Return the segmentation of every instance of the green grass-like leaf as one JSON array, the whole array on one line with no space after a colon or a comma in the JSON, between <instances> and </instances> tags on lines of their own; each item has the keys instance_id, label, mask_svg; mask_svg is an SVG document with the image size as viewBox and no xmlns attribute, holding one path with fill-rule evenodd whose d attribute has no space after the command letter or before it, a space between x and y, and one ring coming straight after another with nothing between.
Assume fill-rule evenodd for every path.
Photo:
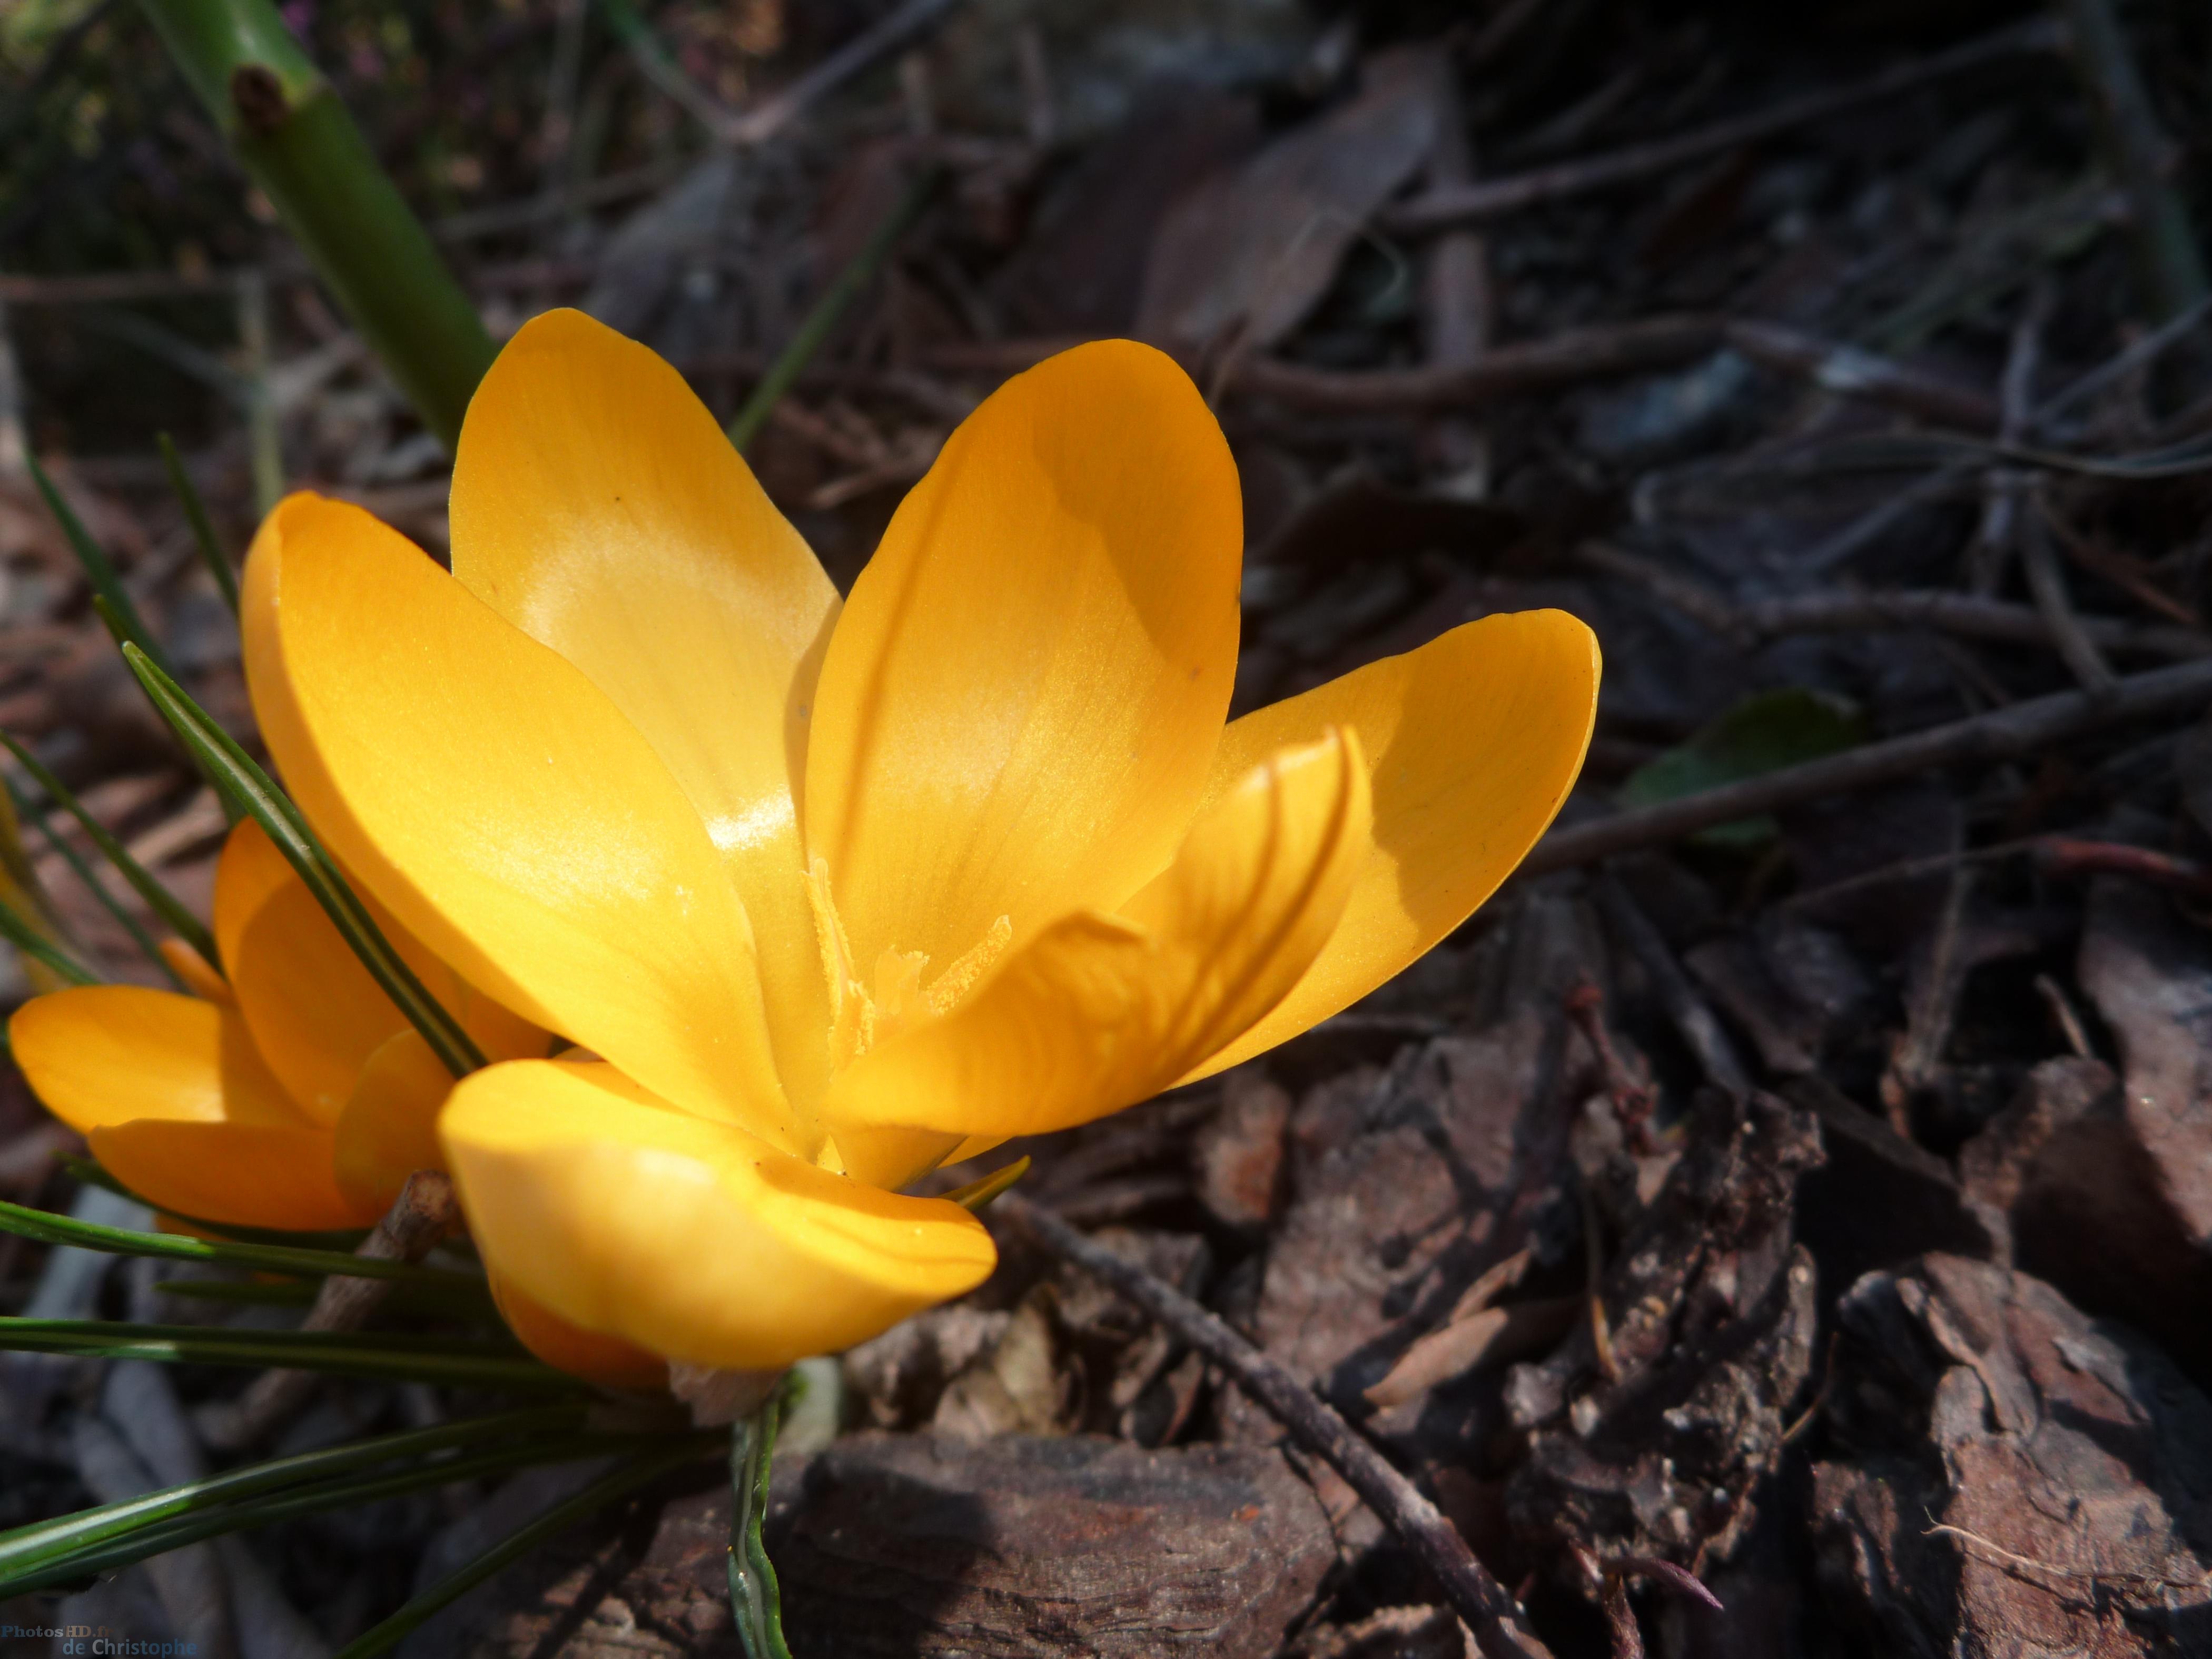
<instances>
[{"instance_id":1,"label":"green grass-like leaf","mask_svg":"<svg viewBox=\"0 0 2212 1659\"><path fill-rule=\"evenodd\" d=\"M218 780L219 786L260 824L296 871L364 966L456 1078L487 1064L486 1057L453 1016L438 1003L389 942L289 798L223 730L145 653L126 643L122 653L151 699L198 763Z\"/></svg>"},{"instance_id":2,"label":"green grass-like leaf","mask_svg":"<svg viewBox=\"0 0 2212 1659\"><path fill-rule=\"evenodd\" d=\"M0 937L71 985L84 986L102 983L101 977L64 950L11 904L0 898Z\"/></svg>"},{"instance_id":3,"label":"green grass-like leaf","mask_svg":"<svg viewBox=\"0 0 2212 1659\"><path fill-rule=\"evenodd\" d=\"M234 617L240 611L240 593L237 574L221 546L202 500L191 480L170 434L162 431L156 441L173 489L178 496L203 561Z\"/></svg>"},{"instance_id":4,"label":"green grass-like leaf","mask_svg":"<svg viewBox=\"0 0 2212 1659\"><path fill-rule=\"evenodd\" d=\"M0 1597L80 1581L208 1538L278 1524L311 1514L356 1507L419 1491L523 1468L611 1455L668 1455L669 1465L719 1447L721 1437L688 1437L680 1457L667 1436L584 1432L543 1434L512 1446L422 1462L398 1471L357 1479L331 1480L198 1512L173 1515L98 1544L50 1557L0 1579Z\"/></svg>"},{"instance_id":5,"label":"green grass-like leaf","mask_svg":"<svg viewBox=\"0 0 2212 1659\"><path fill-rule=\"evenodd\" d=\"M388 1260L353 1255L338 1250L262 1243L221 1242L107 1226L0 1200L0 1230L50 1244L71 1246L104 1253L225 1265L243 1269L313 1277L340 1276L391 1279L480 1291L483 1282L471 1274Z\"/></svg>"},{"instance_id":6,"label":"green grass-like leaf","mask_svg":"<svg viewBox=\"0 0 2212 1659\"><path fill-rule=\"evenodd\" d=\"M589 1385L542 1363L478 1341L389 1333L276 1332L131 1322L0 1317L0 1349L90 1358L260 1368L280 1367L340 1375L541 1393L589 1394Z\"/></svg>"},{"instance_id":7,"label":"green grass-like leaf","mask_svg":"<svg viewBox=\"0 0 2212 1659\"><path fill-rule=\"evenodd\" d=\"M41 806L24 794L13 779L6 779L6 789L19 819L26 819L37 829L46 843L128 933L143 953L180 991L185 988L183 981L160 951L157 944L133 915L96 875L80 854L56 829ZM0 742L9 741L4 733L0 733Z\"/></svg>"},{"instance_id":8,"label":"green grass-like leaf","mask_svg":"<svg viewBox=\"0 0 2212 1659\"><path fill-rule=\"evenodd\" d=\"M223 969L213 933L127 850L119 839L97 821L71 791L22 744L6 732L0 732L0 741L42 789L76 819L94 846L162 921L220 973Z\"/></svg>"},{"instance_id":9,"label":"green grass-like leaf","mask_svg":"<svg viewBox=\"0 0 2212 1659\"><path fill-rule=\"evenodd\" d=\"M96 607L118 645L134 640L167 671L167 660L159 644L128 594L111 560L56 488L34 454L25 457L34 483L92 585Z\"/></svg>"},{"instance_id":10,"label":"green grass-like leaf","mask_svg":"<svg viewBox=\"0 0 2212 1659\"><path fill-rule=\"evenodd\" d=\"M0 1576L14 1578L27 1570L180 1516L358 1472L378 1464L423 1456L477 1441L574 1430L580 1426L587 1407L581 1401L537 1407L404 1431L264 1462L105 1505L0 1533Z\"/></svg>"},{"instance_id":11,"label":"green grass-like leaf","mask_svg":"<svg viewBox=\"0 0 2212 1659\"><path fill-rule=\"evenodd\" d=\"M720 1448L720 1435L691 1436L656 1453L646 1454L608 1474L509 1536L489 1552L434 1585L341 1650L336 1659L371 1659L389 1650L446 1606L570 1525L677 1467Z\"/></svg>"}]
</instances>

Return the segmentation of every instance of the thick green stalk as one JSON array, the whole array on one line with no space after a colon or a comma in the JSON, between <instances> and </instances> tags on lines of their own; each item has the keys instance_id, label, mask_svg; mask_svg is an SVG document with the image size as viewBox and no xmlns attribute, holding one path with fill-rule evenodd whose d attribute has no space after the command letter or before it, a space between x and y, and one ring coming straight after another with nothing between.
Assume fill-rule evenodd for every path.
<instances>
[{"instance_id":1,"label":"thick green stalk","mask_svg":"<svg viewBox=\"0 0 2212 1659\"><path fill-rule=\"evenodd\" d=\"M248 170L429 429L453 447L471 394L496 353L476 310L335 94L287 28L272 0L140 0L170 53Z\"/></svg>"}]
</instances>

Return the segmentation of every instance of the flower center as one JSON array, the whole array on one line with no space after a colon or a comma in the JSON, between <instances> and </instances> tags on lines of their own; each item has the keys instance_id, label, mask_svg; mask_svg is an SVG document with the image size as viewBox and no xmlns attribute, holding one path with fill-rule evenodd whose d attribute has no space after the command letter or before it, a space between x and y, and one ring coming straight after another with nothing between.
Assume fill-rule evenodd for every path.
<instances>
[{"instance_id":1,"label":"flower center","mask_svg":"<svg viewBox=\"0 0 2212 1659\"><path fill-rule=\"evenodd\" d=\"M827 861L817 856L808 870L807 886L830 998L831 1020L829 1038L832 1070L842 1070L878 1042L951 1012L1003 953L1012 937L1010 916L997 917L983 939L957 957L925 987L922 981L930 962L926 953L885 949L877 959L870 984L857 971L846 931L835 906Z\"/></svg>"}]
</instances>

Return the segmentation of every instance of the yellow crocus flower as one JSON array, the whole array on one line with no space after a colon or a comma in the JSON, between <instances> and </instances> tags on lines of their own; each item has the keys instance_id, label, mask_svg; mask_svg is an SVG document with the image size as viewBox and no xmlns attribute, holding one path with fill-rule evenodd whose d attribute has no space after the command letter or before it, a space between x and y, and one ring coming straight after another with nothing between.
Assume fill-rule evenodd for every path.
<instances>
[{"instance_id":1,"label":"yellow crocus flower","mask_svg":"<svg viewBox=\"0 0 2212 1659\"><path fill-rule=\"evenodd\" d=\"M1010 380L954 433L844 601L678 374L650 351L570 311L520 330L475 394L459 447L451 505L452 574L362 509L302 494L281 503L256 538L245 575L245 654L257 715L289 787L337 854L404 927L476 988L584 1051L489 1066L453 1089L438 1132L476 1242L499 1281L545 1317L521 1334L561 1364L546 1322L692 1365L759 1370L850 1345L982 1280L995 1261L988 1233L958 1206L896 1190L930 1168L1012 1137L1079 1124L1260 1053L1362 997L1440 939L1493 890L1550 822L1581 764L1599 672L1590 631L1559 611L1493 617L1225 726L1239 629L1240 495L1228 447L1195 388L1170 358L1127 341L1081 346Z\"/></svg>"},{"instance_id":2,"label":"yellow crocus flower","mask_svg":"<svg viewBox=\"0 0 2212 1659\"><path fill-rule=\"evenodd\" d=\"M356 957L309 890L264 833L249 819L233 830L217 863L212 921L227 979L176 940L164 952L195 995L120 985L68 988L28 1000L9 1022L15 1060L42 1103L81 1134L111 1174L160 1209L185 1218L242 1226L307 1231L364 1226L378 1219L413 1169L435 1164L434 1114L453 1081ZM545 1053L547 1036L468 988L387 915L378 919L410 964L489 1053L507 1056Z\"/></svg>"}]
</instances>

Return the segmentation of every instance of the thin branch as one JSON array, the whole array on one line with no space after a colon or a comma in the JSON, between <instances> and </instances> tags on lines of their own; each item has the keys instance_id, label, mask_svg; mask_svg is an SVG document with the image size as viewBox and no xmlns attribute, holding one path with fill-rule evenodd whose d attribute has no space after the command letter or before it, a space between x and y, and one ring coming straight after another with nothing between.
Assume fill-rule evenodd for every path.
<instances>
[{"instance_id":1,"label":"thin branch","mask_svg":"<svg viewBox=\"0 0 2212 1659\"><path fill-rule=\"evenodd\" d=\"M1587 542L1577 549L1576 560L1586 568L1635 582L1669 605L1716 632L1749 645L1768 638L1796 634L1927 629L1970 638L2049 647L2055 643L2051 622L2033 606L1942 590L1832 591L1784 596L1738 605L1714 589L1656 562L1602 543ZM2101 651L2186 661L2212 655L2212 635L2188 628L2140 625L2119 618L2076 617L2084 636Z\"/></svg>"},{"instance_id":2,"label":"thin branch","mask_svg":"<svg viewBox=\"0 0 2212 1659\"><path fill-rule=\"evenodd\" d=\"M1645 179L1837 115L1891 99L1958 74L2014 57L2051 53L2063 45L2063 31L2046 20L2039 19L1899 65L1852 85L1811 94L1746 116L1727 119L1673 137L1634 144L1609 153L1451 189L1434 189L1382 216L1382 228L1397 233L1419 232L1489 218Z\"/></svg>"},{"instance_id":3,"label":"thin branch","mask_svg":"<svg viewBox=\"0 0 2212 1659\"><path fill-rule=\"evenodd\" d=\"M2073 605L2046 517L2048 509L2039 495L2031 500L2015 526L2023 573L2038 611L2049 630L2051 642L2072 674L2087 693L2100 698L2111 696L2117 679Z\"/></svg>"},{"instance_id":4,"label":"thin branch","mask_svg":"<svg viewBox=\"0 0 2212 1659\"><path fill-rule=\"evenodd\" d=\"M356 1255L368 1259L412 1263L419 1261L453 1229L460 1214L450 1179L438 1171L416 1170ZM196 1414L203 1438L217 1451L238 1451L260 1441L291 1418L308 1399L317 1382L314 1372L278 1369L264 1371L235 1401L214 1402ZM325 1278L301 1328L305 1331L338 1332L359 1329L391 1294L396 1280L332 1275Z\"/></svg>"},{"instance_id":5,"label":"thin branch","mask_svg":"<svg viewBox=\"0 0 2212 1659\"><path fill-rule=\"evenodd\" d=\"M2020 758L2057 743L2128 720L2194 711L2212 699L2212 659L2120 678L2111 696L2100 699L2081 691L2052 695L1666 802L1553 831L1524 860L1521 871L1532 875L1577 866L1629 851L1662 845L1717 825L1917 775L1937 768L1970 762Z\"/></svg>"},{"instance_id":6,"label":"thin branch","mask_svg":"<svg viewBox=\"0 0 2212 1659\"><path fill-rule=\"evenodd\" d=\"M1727 342L1753 361L1768 368L1801 376L1833 394L1884 404L1942 423L1979 432L1996 430L2000 423L1997 404L1977 389L1850 344L1830 341L1782 325L1754 319L1737 319L1727 325Z\"/></svg>"},{"instance_id":7,"label":"thin branch","mask_svg":"<svg viewBox=\"0 0 2212 1659\"><path fill-rule=\"evenodd\" d=\"M1519 1604L1480 1564L1446 1517L1339 1414L1304 1384L1209 1311L1141 1267L1079 1234L1060 1218L1012 1193L1000 1198L996 1207L1047 1250L1094 1275L1226 1371L1248 1395L1282 1423L1298 1443L1331 1465L1393 1529L1437 1583L1491 1659L1548 1659L1548 1650L1528 1632Z\"/></svg>"}]
</instances>

